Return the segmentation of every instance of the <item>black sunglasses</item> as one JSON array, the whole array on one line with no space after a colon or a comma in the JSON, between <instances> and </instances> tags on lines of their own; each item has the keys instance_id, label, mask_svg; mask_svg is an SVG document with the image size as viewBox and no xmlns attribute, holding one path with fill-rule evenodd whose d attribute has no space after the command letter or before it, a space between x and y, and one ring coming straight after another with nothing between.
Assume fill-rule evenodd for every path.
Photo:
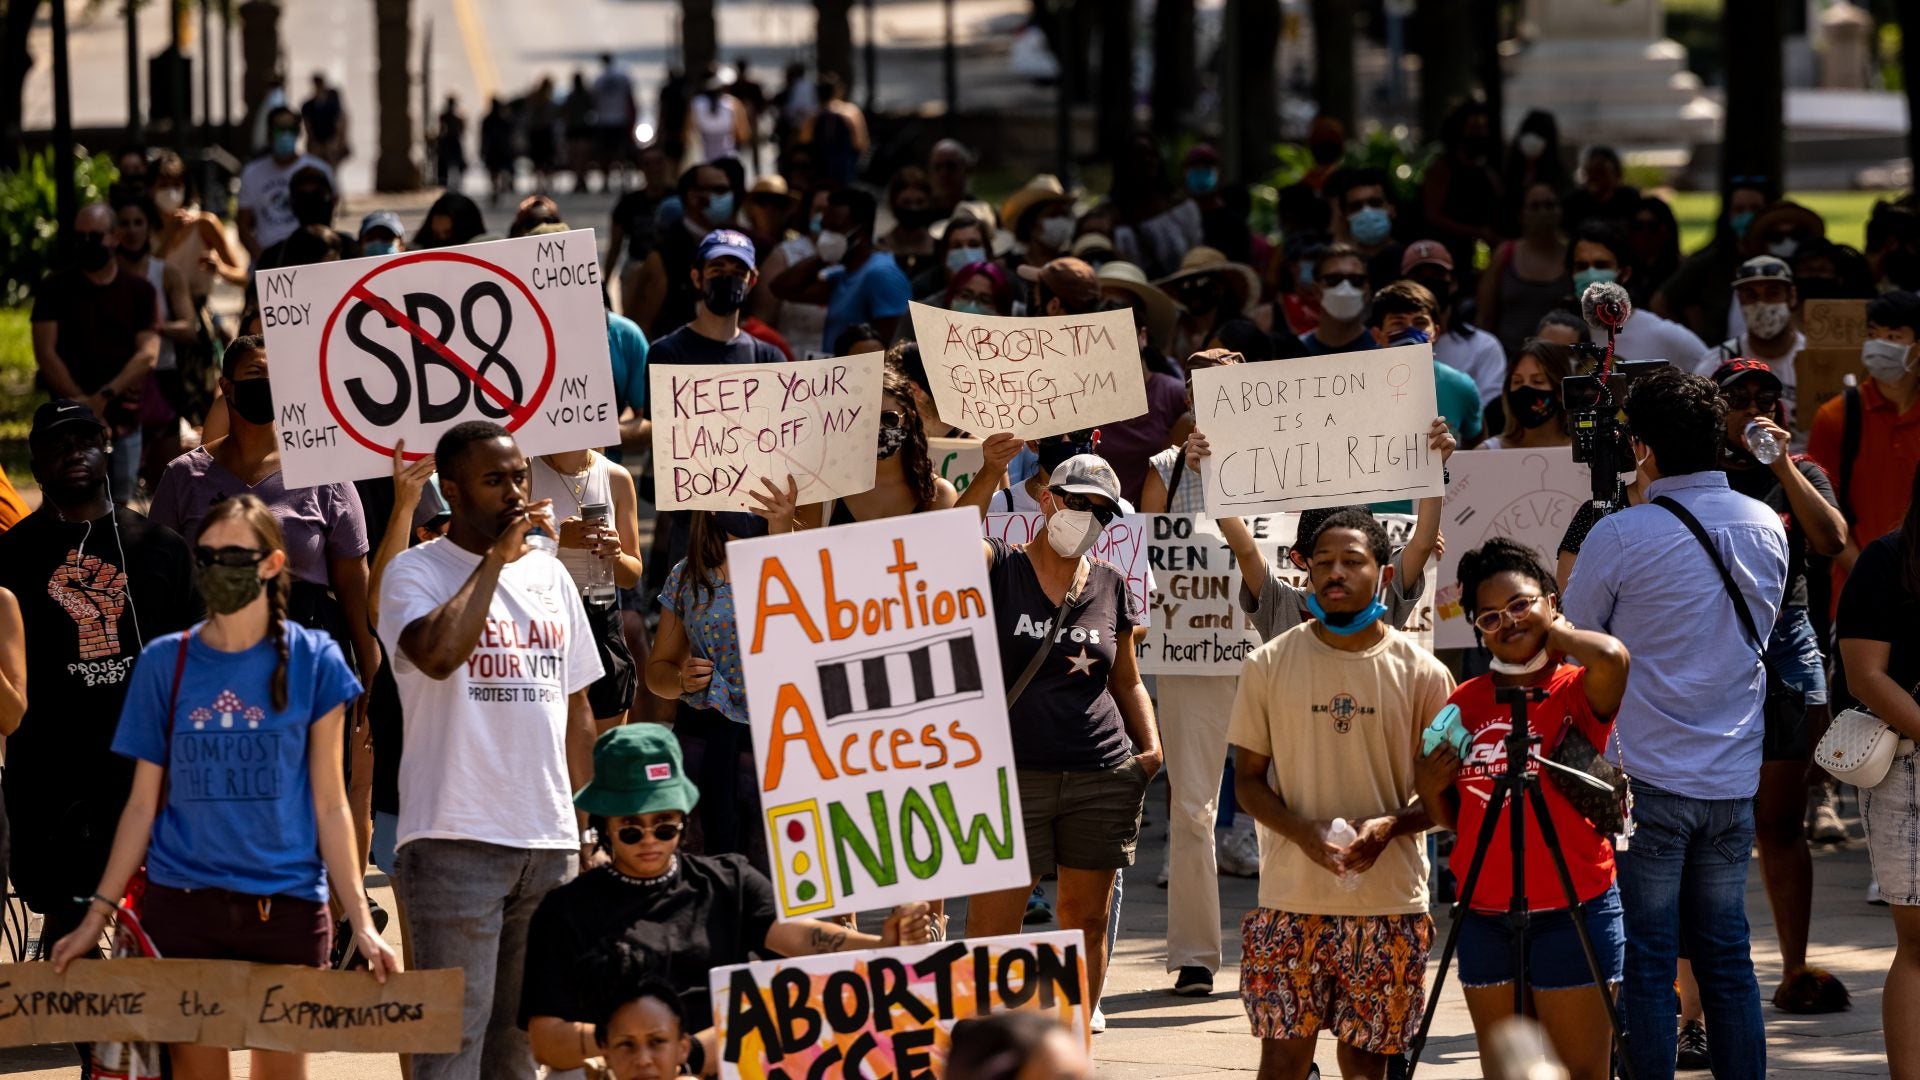
<instances>
[{"instance_id":1,"label":"black sunglasses","mask_svg":"<svg viewBox=\"0 0 1920 1080\"><path fill-rule=\"evenodd\" d=\"M881 426L888 428L899 428L903 422L903 413L893 410L883 410L879 415Z\"/></svg>"},{"instance_id":2,"label":"black sunglasses","mask_svg":"<svg viewBox=\"0 0 1920 1080\"><path fill-rule=\"evenodd\" d=\"M654 825L649 829L639 826L623 826L614 833L620 843L630 846L636 846L642 843L650 832L653 839L664 842L673 840L681 835L685 828L684 822L670 822Z\"/></svg>"},{"instance_id":3,"label":"black sunglasses","mask_svg":"<svg viewBox=\"0 0 1920 1080\"><path fill-rule=\"evenodd\" d=\"M77 231L73 234L77 242L84 244L104 244L111 234L106 232Z\"/></svg>"},{"instance_id":4,"label":"black sunglasses","mask_svg":"<svg viewBox=\"0 0 1920 1080\"><path fill-rule=\"evenodd\" d=\"M1350 284L1363 289L1367 286L1369 280L1365 274L1328 274L1317 277L1318 283L1325 287L1331 288L1342 284Z\"/></svg>"},{"instance_id":5,"label":"black sunglasses","mask_svg":"<svg viewBox=\"0 0 1920 1080\"><path fill-rule=\"evenodd\" d=\"M1119 515L1115 508L1094 503L1089 497L1078 493L1066 492L1056 489L1050 489L1063 508L1070 510L1091 512L1103 527L1109 524Z\"/></svg>"},{"instance_id":6,"label":"black sunglasses","mask_svg":"<svg viewBox=\"0 0 1920 1080\"><path fill-rule=\"evenodd\" d=\"M1728 406L1733 409L1744 409L1750 406L1762 412L1772 411L1779 403L1780 399L1779 393L1771 391L1754 392L1745 390L1726 391L1725 397Z\"/></svg>"},{"instance_id":7,"label":"black sunglasses","mask_svg":"<svg viewBox=\"0 0 1920 1080\"><path fill-rule=\"evenodd\" d=\"M195 550L195 559L198 565L204 568L216 565L235 568L259 565L269 554L267 550L238 546L228 546L216 548L205 546L197 546Z\"/></svg>"}]
</instances>

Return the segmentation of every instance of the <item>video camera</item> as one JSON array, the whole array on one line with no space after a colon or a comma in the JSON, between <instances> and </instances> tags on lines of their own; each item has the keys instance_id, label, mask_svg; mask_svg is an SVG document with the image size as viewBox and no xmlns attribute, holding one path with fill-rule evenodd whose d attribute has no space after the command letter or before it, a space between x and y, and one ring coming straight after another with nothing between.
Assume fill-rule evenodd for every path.
<instances>
[{"instance_id":1,"label":"video camera","mask_svg":"<svg viewBox=\"0 0 1920 1080\"><path fill-rule=\"evenodd\" d=\"M1613 339L1632 315L1632 304L1625 289L1606 281L1589 286L1582 298L1583 317L1595 334L1606 337L1606 345L1584 343L1574 346L1575 353L1593 373L1566 377L1562 384L1563 405L1573 439L1572 459L1590 466L1593 506L1603 515L1624 506L1626 495L1617 475L1630 467L1633 460L1623 408L1631 388L1640 378L1669 365L1665 359L1617 362L1613 358Z\"/></svg>"}]
</instances>

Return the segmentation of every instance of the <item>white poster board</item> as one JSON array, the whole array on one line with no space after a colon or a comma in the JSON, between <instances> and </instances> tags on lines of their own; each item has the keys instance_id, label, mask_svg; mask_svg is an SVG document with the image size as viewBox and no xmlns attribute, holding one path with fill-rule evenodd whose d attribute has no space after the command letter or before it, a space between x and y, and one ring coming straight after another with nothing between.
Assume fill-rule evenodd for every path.
<instances>
[{"instance_id":1,"label":"white poster board","mask_svg":"<svg viewBox=\"0 0 1920 1080\"><path fill-rule=\"evenodd\" d=\"M659 365L648 370L657 509L752 510L747 493L763 491L762 478L770 479L784 492L790 477L797 486L799 506L867 491L874 487L885 355L869 353L847 357L758 365Z\"/></svg>"},{"instance_id":2,"label":"white poster board","mask_svg":"<svg viewBox=\"0 0 1920 1080\"><path fill-rule=\"evenodd\" d=\"M968 507L729 543L729 562L769 855L782 918L876 910L900 903L1024 886L1030 881L998 645L977 514Z\"/></svg>"},{"instance_id":3,"label":"white poster board","mask_svg":"<svg viewBox=\"0 0 1920 1080\"><path fill-rule=\"evenodd\" d=\"M1103 531L1090 552L1092 556L1112 563L1125 575L1129 590L1141 611L1147 610L1152 582L1147 563L1146 546L1149 516L1140 514L1117 516ZM1042 512L991 512L983 518L983 534L989 538L998 538L1012 545L1021 545L1037 538L1044 540L1046 517Z\"/></svg>"},{"instance_id":4,"label":"white poster board","mask_svg":"<svg viewBox=\"0 0 1920 1080\"><path fill-rule=\"evenodd\" d=\"M1018 318L968 314L916 303L911 305L913 324L939 415L957 427L983 436L1005 430L1026 441L1134 418L1147 413L1144 376L1132 312L1124 310L1079 315Z\"/></svg>"},{"instance_id":5,"label":"white poster board","mask_svg":"<svg viewBox=\"0 0 1920 1080\"><path fill-rule=\"evenodd\" d=\"M964 493L970 485L974 476L984 464L984 455L981 440L968 438L928 437L929 456L936 474L948 480L958 492Z\"/></svg>"},{"instance_id":6,"label":"white poster board","mask_svg":"<svg viewBox=\"0 0 1920 1080\"><path fill-rule=\"evenodd\" d=\"M593 230L576 231L265 271L256 275L285 485L293 488L391 475L394 444L404 439L409 460L430 454L442 432L466 420L489 420L507 427L527 456L618 445L620 436Z\"/></svg>"},{"instance_id":7,"label":"white poster board","mask_svg":"<svg viewBox=\"0 0 1920 1080\"><path fill-rule=\"evenodd\" d=\"M1471 451L1456 453L1450 461L1451 482L1448 487L1442 526L1447 545L1439 565L1440 587L1436 597L1435 645L1442 648L1465 648L1477 645L1473 630L1467 619L1456 577L1461 556L1496 536L1510 538L1535 549L1549 572L1556 568L1559 544L1580 505L1592 497L1589 467L1572 462L1571 447L1560 448Z\"/></svg>"},{"instance_id":8,"label":"white poster board","mask_svg":"<svg viewBox=\"0 0 1920 1080\"><path fill-rule=\"evenodd\" d=\"M1204 515L1150 515L1146 517L1148 562L1153 581L1147 633L1137 652L1142 674L1238 676L1247 656L1265 642L1239 604L1242 575L1214 520ZM1269 567L1291 585L1310 591L1309 574L1294 567L1288 556L1296 538L1298 515L1289 513L1243 517ZM1430 562L1420 601L1404 631L1430 651L1434 646L1432 615L1436 581ZM1396 551L1408 541L1417 520L1414 515L1378 514Z\"/></svg>"},{"instance_id":9,"label":"white poster board","mask_svg":"<svg viewBox=\"0 0 1920 1080\"><path fill-rule=\"evenodd\" d=\"M1207 436L1212 449L1201 470L1207 514L1215 516L1258 514L1443 495L1442 457L1429 449L1429 430L1437 410L1431 345L1418 345L1203 369L1191 373L1196 426Z\"/></svg>"}]
</instances>

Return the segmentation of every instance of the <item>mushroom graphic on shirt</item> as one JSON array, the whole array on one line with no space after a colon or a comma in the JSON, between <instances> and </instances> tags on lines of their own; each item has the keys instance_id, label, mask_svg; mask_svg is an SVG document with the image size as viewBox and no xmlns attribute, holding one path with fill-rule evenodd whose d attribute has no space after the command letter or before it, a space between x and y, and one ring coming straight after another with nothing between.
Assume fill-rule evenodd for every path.
<instances>
[{"instance_id":1,"label":"mushroom graphic on shirt","mask_svg":"<svg viewBox=\"0 0 1920 1080\"><path fill-rule=\"evenodd\" d=\"M234 714L244 708L244 703L229 689L223 691L211 704L211 708L221 716L221 728L233 728Z\"/></svg>"},{"instance_id":2,"label":"mushroom graphic on shirt","mask_svg":"<svg viewBox=\"0 0 1920 1080\"><path fill-rule=\"evenodd\" d=\"M189 716L196 730L203 729L208 721L212 719L212 711L203 707L192 710Z\"/></svg>"},{"instance_id":3,"label":"mushroom graphic on shirt","mask_svg":"<svg viewBox=\"0 0 1920 1080\"><path fill-rule=\"evenodd\" d=\"M263 710L256 706L250 706L245 709L243 715L250 729L258 728L264 716Z\"/></svg>"}]
</instances>

